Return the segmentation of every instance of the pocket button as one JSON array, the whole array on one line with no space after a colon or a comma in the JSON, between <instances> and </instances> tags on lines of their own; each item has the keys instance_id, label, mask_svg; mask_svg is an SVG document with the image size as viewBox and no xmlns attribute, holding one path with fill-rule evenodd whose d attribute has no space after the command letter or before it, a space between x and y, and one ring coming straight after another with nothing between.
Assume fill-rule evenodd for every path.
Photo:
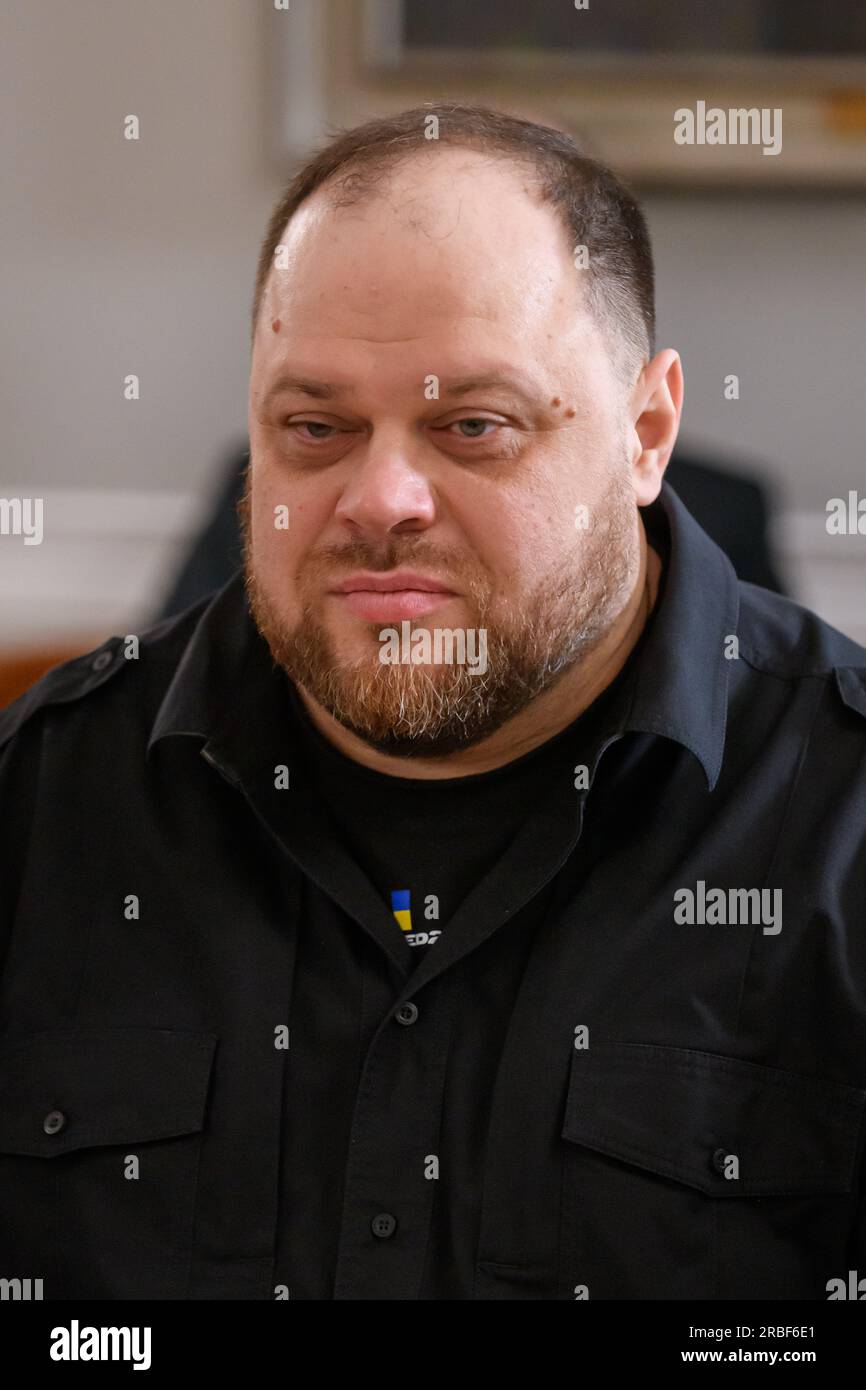
<instances>
[{"instance_id":1,"label":"pocket button","mask_svg":"<svg viewBox=\"0 0 866 1390\"><path fill-rule=\"evenodd\" d=\"M43 1129L46 1134L53 1135L61 1131L66 1126L66 1117L64 1113L58 1110L53 1110L46 1115L43 1121Z\"/></svg>"},{"instance_id":2,"label":"pocket button","mask_svg":"<svg viewBox=\"0 0 866 1390\"><path fill-rule=\"evenodd\" d=\"M394 1216L389 1213L380 1213L371 1221L371 1227L373 1234L380 1238L388 1238L396 1231L397 1222Z\"/></svg>"}]
</instances>

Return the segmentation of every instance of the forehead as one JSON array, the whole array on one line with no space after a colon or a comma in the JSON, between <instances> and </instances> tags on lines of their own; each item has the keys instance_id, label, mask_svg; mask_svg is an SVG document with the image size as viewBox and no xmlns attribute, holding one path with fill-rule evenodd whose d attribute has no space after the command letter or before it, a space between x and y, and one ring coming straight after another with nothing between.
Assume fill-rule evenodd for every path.
<instances>
[{"instance_id":1,"label":"forehead","mask_svg":"<svg viewBox=\"0 0 866 1390\"><path fill-rule=\"evenodd\" d=\"M422 331L457 331L459 326L476 320L512 332L516 341L535 336L545 327L555 333L582 310L580 271L575 268L568 233L554 208L540 201L531 173L508 161L460 149L444 149L396 167L355 205L341 208L327 184L303 203L281 236L282 260L271 272L265 292L260 326L279 319L285 335L367 336L393 342Z\"/></svg>"}]
</instances>

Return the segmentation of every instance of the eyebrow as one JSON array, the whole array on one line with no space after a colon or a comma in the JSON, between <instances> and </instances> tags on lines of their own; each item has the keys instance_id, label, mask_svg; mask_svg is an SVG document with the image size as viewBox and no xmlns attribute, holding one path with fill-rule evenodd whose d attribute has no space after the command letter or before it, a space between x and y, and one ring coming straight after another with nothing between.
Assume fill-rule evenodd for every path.
<instances>
[{"instance_id":1,"label":"eyebrow","mask_svg":"<svg viewBox=\"0 0 866 1390\"><path fill-rule=\"evenodd\" d=\"M439 382L443 394L457 396L468 394L473 391L504 387L528 399L532 398L535 389L531 383L512 373L506 372L498 372L480 376L473 376L455 379L445 379Z\"/></svg>"},{"instance_id":2,"label":"eyebrow","mask_svg":"<svg viewBox=\"0 0 866 1390\"><path fill-rule=\"evenodd\" d=\"M325 400L333 399L339 388L332 384L296 377L283 375L276 379L264 395L262 402L263 407L268 406L275 397L290 392L305 394L313 398Z\"/></svg>"},{"instance_id":3,"label":"eyebrow","mask_svg":"<svg viewBox=\"0 0 866 1390\"><path fill-rule=\"evenodd\" d=\"M505 387L527 400L533 399L533 387L511 372L495 372L487 375L440 379L440 388L442 396L462 396L477 390ZM276 396L291 392L295 392L319 400L333 400L343 388L336 384L293 376L283 375L274 381L263 397L262 408L267 407Z\"/></svg>"}]
</instances>

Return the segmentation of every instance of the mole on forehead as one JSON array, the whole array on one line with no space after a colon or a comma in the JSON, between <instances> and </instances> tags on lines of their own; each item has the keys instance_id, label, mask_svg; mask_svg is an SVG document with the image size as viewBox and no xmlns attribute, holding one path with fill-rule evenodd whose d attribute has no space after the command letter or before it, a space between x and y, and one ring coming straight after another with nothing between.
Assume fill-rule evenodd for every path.
<instances>
[{"instance_id":1,"label":"mole on forehead","mask_svg":"<svg viewBox=\"0 0 866 1390\"><path fill-rule=\"evenodd\" d=\"M279 332L281 326L281 322L278 318L272 321L272 329L275 333Z\"/></svg>"}]
</instances>

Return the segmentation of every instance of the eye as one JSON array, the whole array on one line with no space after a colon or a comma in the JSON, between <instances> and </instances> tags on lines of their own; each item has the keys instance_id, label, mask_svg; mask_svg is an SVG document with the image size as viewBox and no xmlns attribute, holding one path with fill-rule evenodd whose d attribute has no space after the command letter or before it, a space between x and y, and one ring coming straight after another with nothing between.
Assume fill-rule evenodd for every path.
<instances>
[{"instance_id":1,"label":"eye","mask_svg":"<svg viewBox=\"0 0 866 1390\"><path fill-rule=\"evenodd\" d=\"M452 423L444 428L451 430L452 426L469 426L469 432L459 434L463 439L479 439L488 436L475 428L487 426L498 427L498 422L482 417L465 417Z\"/></svg>"},{"instance_id":2,"label":"eye","mask_svg":"<svg viewBox=\"0 0 866 1390\"><path fill-rule=\"evenodd\" d=\"M330 439L334 433L338 432L336 427L320 421L308 420L287 420L284 422L286 427L296 432L305 429L312 431L309 435L300 435L306 442L323 441Z\"/></svg>"}]
</instances>

